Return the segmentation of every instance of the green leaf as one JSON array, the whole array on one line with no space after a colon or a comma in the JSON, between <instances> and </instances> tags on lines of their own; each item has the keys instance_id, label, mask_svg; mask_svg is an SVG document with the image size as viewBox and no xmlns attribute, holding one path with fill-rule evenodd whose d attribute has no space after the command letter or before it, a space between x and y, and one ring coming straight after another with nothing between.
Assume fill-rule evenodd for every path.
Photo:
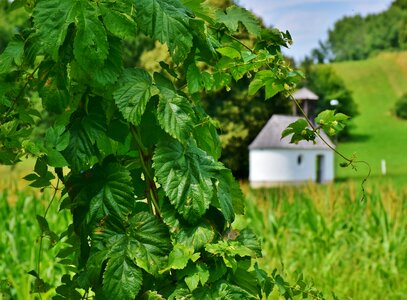
<instances>
[{"instance_id":1,"label":"green leaf","mask_svg":"<svg viewBox=\"0 0 407 300\"><path fill-rule=\"evenodd\" d=\"M276 78L276 75L270 70L262 70L255 74L254 79L250 82L249 87L249 95L253 95L258 92L258 90L264 86L265 88L265 99L268 99L272 97L279 92L284 90L284 85L278 82Z\"/></svg>"},{"instance_id":2,"label":"green leaf","mask_svg":"<svg viewBox=\"0 0 407 300\"><path fill-rule=\"evenodd\" d=\"M157 116L159 124L168 134L182 142L187 141L191 134L193 127L193 122L194 112L188 99L177 93L169 80L156 73L154 78L160 91L159 95L160 99L157 111L158 115Z\"/></svg>"},{"instance_id":3,"label":"green leaf","mask_svg":"<svg viewBox=\"0 0 407 300\"><path fill-rule=\"evenodd\" d=\"M202 86L200 78L201 76L201 72L198 68L195 63L190 63L187 69L186 76L188 87L189 93L192 94L196 93L202 90Z\"/></svg>"},{"instance_id":4,"label":"green leaf","mask_svg":"<svg viewBox=\"0 0 407 300\"><path fill-rule=\"evenodd\" d=\"M157 178L171 202L182 216L191 223L196 222L205 212L208 208L213 194L213 187L211 178L214 170L217 166L213 158L195 145L190 141L185 147L176 140L164 140L157 145L153 160Z\"/></svg>"},{"instance_id":5,"label":"green leaf","mask_svg":"<svg viewBox=\"0 0 407 300\"><path fill-rule=\"evenodd\" d=\"M335 113L335 110L325 110L318 114L318 115L315 119L316 124L320 126L326 133L330 135L334 135L340 131L345 127L345 121L350 118L346 115L342 113Z\"/></svg>"},{"instance_id":6,"label":"green leaf","mask_svg":"<svg viewBox=\"0 0 407 300\"><path fill-rule=\"evenodd\" d=\"M106 31L102 23L98 18L100 14L97 6L93 2L85 1L75 1L75 21L77 29L73 46L74 46L74 50L73 50L76 61L85 69L89 68L90 70L103 64L108 55L108 43Z\"/></svg>"},{"instance_id":7,"label":"green leaf","mask_svg":"<svg viewBox=\"0 0 407 300\"><path fill-rule=\"evenodd\" d=\"M216 13L214 8L210 5L205 5L205 0L181 0L183 4L191 10L196 16L197 17L205 20L211 24L214 22L214 18L216 17Z\"/></svg>"},{"instance_id":8,"label":"green leaf","mask_svg":"<svg viewBox=\"0 0 407 300\"><path fill-rule=\"evenodd\" d=\"M210 224L202 223L196 225L196 226L178 229L179 231L176 236L179 243L193 247L196 251L200 251L206 244L211 243L214 239L216 234L214 228Z\"/></svg>"},{"instance_id":9,"label":"green leaf","mask_svg":"<svg viewBox=\"0 0 407 300\"><path fill-rule=\"evenodd\" d=\"M94 223L106 216L114 216L124 220L131 211L134 204L132 182L130 172L117 163L106 162L100 168L94 168L91 183L96 187L100 186L96 194L90 199L90 206L87 218L89 223Z\"/></svg>"},{"instance_id":10,"label":"green leaf","mask_svg":"<svg viewBox=\"0 0 407 300\"><path fill-rule=\"evenodd\" d=\"M78 13L76 3L79 1L69 0L62 1L56 0L38 0L33 12L33 19L35 27L37 30L35 35L38 39L42 49L47 53L56 61L59 55L59 48L63 43L65 39L69 25L75 21L75 18Z\"/></svg>"},{"instance_id":11,"label":"green leaf","mask_svg":"<svg viewBox=\"0 0 407 300\"><path fill-rule=\"evenodd\" d=\"M110 258L107 264L106 269L103 275L103 291L104 295L109 299L114 299L114 298L126 300L126 299L130 300L134 299L140 290L142 283L142 279L143 279L141 270L137 266L130 258L120 253Z\"/></svg>"},{"instance_id":12,"label":"green leaf","mask_svg":"<svg viewBox=\"0 0 407 300\"><path fill-rule=\"evenodd\" d=\"M166 258L170 250L170 241L168 229L166 226L155 217L149 213L145 212L139 212L130 221L130 226L131 244L130 253L135 259L138 266L142 268L147 272L153 275L157 274L158 270L162 268L166 260Z\"/></svg>"},{"instance_id":13,"label":"green leaf","mask_svg":"<svg viewBox=\"0 0 407 300\"><path fill-rule=\"evenodd\" d=\"M14 41L10 41L6 48L0 56L0 74L10 72L13 65L21 65L22 63L24 52L24 42L19 40L12 40Z\"/></svg>"},{"instance_id":14,"label":"green leaf","mask_svg":"<svg viewBox=\"0 0 407 300\"><path fill-rule=\"evenodd\" d=\"M40 228L42 234L48 234L46 233L50 232L49 225L46 219L43 217L39 215L36 215L36 218Z\"/></svg>"},{"instance_id":15,"label":"green leaf","mask_svg":"<svg viewBox=\"0 0 407 300\"><path fill-rule=\"evenodd\" d=\"M254 299L258 299L258 297L253 296L245 290L240 287L229 282L224 281L220 281L212 285L210 290L208 292L208 288L204 287L199 289L200 294L194 293L195 298L198 299L210 300L211 299L221 299L234 300L247 299L245 300Z\"/></svg>"},{"instance_id":16,"label":"green leaf","mask_svg":"<svg viewBox=\"0 0 407 300\"><path fill-rule=\"evenodd\" d=\"M199 282L203 287L209 279L210 273L206 264L200 263L194 263L196 264L191 264L184 270L180 272L179 271L179 276L185 276L184 280L188 287L191 292L198 288Z\"/></svg>"},{"instance_id":17,"label":"green leaf","mask_svg":"<svg viewBox=\"0 0 407 300\"><path fill-rule=\"evenodd\" d=\"M47 162L50 166L55 167L64 167L68 166L68 163L62 154L57 150L53 149L49 149L46 151L47 155Z\"/></svg>"},{"instance_id":18,"label":"green leaf","mask_svg":"<svg viewBox=\"0 0 407 300\"><path fill-rule=\"evenodd\" d=\"M237 236L236 241L240 242L243 245L250 249L254 252L256 257L262 257L262 252L261 245L254 232L249 229L244 229L239 232L238 238Z\"/></svg>"},{"instance_id":19,"label":"green leaf","mask_svg":"<svg viewBox=\"0 0 407 300\"><path fill-rule=\"evenodd\" d=\"M248 271L248 266L249 268L251 264L250 260L245 260L238 263L238 267L234 273L232 279L235 284L249 293L255 298L261 296L261 290L259 284L257 280L256 273L253 271Z\"/></svg>"},{"instance_id":20,"label":"green leaf","mask_svg":"<svg viewBox=\"0 0 407 300\"><path fill-rule=\"evenodd\" d=\"M196 140L198 147L202 149L212 156L217 161L221 155L221 150L222 152L219 136L215 127L210 119L209 115L206 120L202 120L194 129L193 134Z\"/></svg>"},{"instance_id":21,"label":"green leaf","mask_svg":"<svg viewBox=\"0 0 407 300\"><path fill-rule=\"evenodd\" d=\"M185 246L187 245L176 243L178 244L175 244L172 251L170 252L168 260L168 265L164 270L160 271L163 272L167 271L171 269L184 269L187 265L190 260L194 262L200 257L200 253L194 253L194 248L190 246Z\"/></svg>"},{"instance_id":22,"label":"green leaf","mask_svg":"<svg viewBox=\"0 0 407 300\"><path fill-rule=\"evenodd\" d=\"M227 170L226 168L219 173L217 185L216 183L217 194L219 201L221 210L226 220L231 223L234 219L235 215L235 208L237 213L243 214L244 210L244 202L243 193L241 192L239 184L235 180L230 170Z\"/></svg>"},{"instance_id":23,"label":"green leaf","mask_svg":"<svg viewBox=\"0 0 407 300\"><path fill-rule=\"evenodd\" d=\"M222 48L218 48L215 50L224 56L228 57L232 59L239 59L241 56L240 52L234 48L232 47L220 47Z\"/></svg>"},{"instance_id":24,"label":"green leaf","mask_svg":"<svg viewBox=\"0 0 407 300\"><path fill-rule=\"evenodd\" d=\"M46 163L44 159L42 158L37 158L34 168L34 171L41 177L46 177L48 168Z\"/></svg>"},{"instance_id":25,"label":"green leaf","mask_svg":"<svg viewBox=\"0 0 407 300\"><path fill-rule=\"evenodd\" d=\"M165 298L156 291L152 291L151 290L144 292L140 299L143 300L165 300Z\"/></svg>"},{"instance_id":26,"label":"green leaf","mask_svg":"<svg viewBox=\"0 0 407 300\"><path fill-rule=\"evenodd\" d=\"M282 133L282 138L286 137L292 134L291 138L290 143L297 143L302 140L313 141L314 141L316 136L314 132L310 129L308 128L308 124L306 120L302 118L299 118L298 120L288 125L288 126Z\"/></svg>"},{"instance_id":27,"label":"green leaf","mask_svg":"<svg viewBox=\"0 0 407 300\"><path fill-rule=\"evenodd\" d=\"M126 120L136 125L138 125L145 110L148 101L151 97L152 93L152 81L150 75L145 70L139 69L126 69L124 72L120 80L121 85L113 94L116 104Z\"/></svg>"},{"instance_id":28,"label":"green leaf","mask_svg":"<svg viewBox=\"0 0 407 300\"><path fill-rule=\"evenodd\" d=\"M68 147L64 150L63 154L73 170L77 172L88 169L89 167L97 162L97 155L101 156L102 153L109 153L110 149L106 149L105 145L108 145L108 138L106 134L107 130L107 124L106 115L98 98L91 98L88 104L93 109L88 113L82 111L78 111L74 114L73 114L69 129L70 139ZM98 151L96 150L96 146L98 146Z\"/></svg>"},{"instance_id":29,"label":"green leaf","mask_svg":"<svg viewBox=\"0 0 407 300\"><path fill-rule=\"evenodd\" d=\"M247 31L256 37L260 35L261 31L261 28L257 19L253 16L254 15L242 7L234 6L229 6L224 13L224 11L218 11L217 16L217 22L222 23L232 32L236 32L238 29L238 25L240 21L245 27L246 27Z\"/></svg>"},{"instance_id":30,"label":"green leaf","mask_svg":"<svg viewBox=\"0 0 407 300\"><path fill-rule=\"evenodd\" d=\"M99 6L102 14L104 24L107 30L111 33L117 37L124 39L130 36L134 36L136 34L137 24L133 21L132 17L127 14L131 12L132 7L128 7L128 12L118 10L118 8L111 3L101 2Z\"/></svg>"},{"instance_id":31,"label":"green leaf","mask_svg":"<svg viewBox=\"0 0 407 300\"><path fill-rule=\"evenodd\" d=\"M45 136L46 146L46 147L50 149L54 149L58 151L62 151L63 150L68 146L69 142L69 132L66 131L65 126L64 126L59 125L54 127L50 127Z\"/></svg>"},{"instance_id":32,"label":"green leaf","mask_svg":"<svg viewBox=\"0 0 407 300\"><path fill-rule=\"evenodd\" d=\"M212 75L205 71L200 70L195 64L196 63L192 63L188 65L186 76L188 87L189 93L192 94L199 92L205 89L208 91L212 89L214 82Z\"/></svg>"},{"instance_id":33,"label":"green leaf","mask_svg":"<svg viewBox=\"0 0 407 300\"><path fill-rule=\"evenodd\" d=\"M149 0L140 0L135 2L138 25L141 30L148 35L168 45L172 57L175 63L178 63L184 60L191 49L193 37L189 28L190 14L185 6L178 0L157 0L153 1Z\"/></svg>"}]
</instances>

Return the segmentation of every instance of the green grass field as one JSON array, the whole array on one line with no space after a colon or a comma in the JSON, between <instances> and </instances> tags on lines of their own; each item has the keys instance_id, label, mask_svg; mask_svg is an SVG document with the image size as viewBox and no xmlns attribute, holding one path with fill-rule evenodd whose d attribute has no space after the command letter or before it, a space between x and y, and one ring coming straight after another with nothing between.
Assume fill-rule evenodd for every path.
<instances>
[{"instance_id":1,"label":"green grass field","mask_svg":"<svg viewBox=\"0 0 407 300\"><path fill-rule=\"evenodd\" d=\"M371 165L373 177L381 174L381 159L386 160L388 176L399 177L407 176L407 121L403 121L396 118L393 113L394 105L400 96L407 92L407 51L397 53L384 53L368 60L338 63L332 65L336 72L344 81L348 89L352 91L354 99L358 106L360 114L353 120L355 127L351 132L353 137L349 142L339 144L338 150L349 156L355 152L359 160L365 160ZM349 168L343 169L338 167L337 172L338 178L357 177L363 177L367 168L361 165L359 173Z\"/></svg>"},{"instance_id":2,"label":"green grass field","mask_svg":"<svg viewBox=\"0 0 407 300\"><path fill-rule=\"evenodd\" d=\"M292 187L252 190L244 185L244 191L247 196L246 207L246 215L237 219L237 226L246 225L254 229L261 238L263 246L263 256L260 265L270 272L275 268L291 282L295 282L296 274L303 273L306 282L313 281L316 288L323 292L326 299L336 299L373 300L395 300L404 299L407 293L407 222L405 216L407 212L407 188L395 189L392 183L378 185L366 189L367 196L365 201L361 202L359 196L359 186L353 181L322 186L311 183L301 187ZM280 299L276 293L270 299Z\"/></svg>"}]
</instances>

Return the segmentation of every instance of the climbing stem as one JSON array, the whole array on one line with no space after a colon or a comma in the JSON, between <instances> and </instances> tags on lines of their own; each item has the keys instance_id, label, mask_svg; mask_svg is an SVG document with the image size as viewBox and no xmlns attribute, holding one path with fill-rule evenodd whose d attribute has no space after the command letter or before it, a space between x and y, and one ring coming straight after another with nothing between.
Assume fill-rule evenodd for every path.
<instances>
[{"instance_id":1,"label":"climbing stem","mask_svg":"<svg viewBox=\"0 0 407 300\"><path fill-rule=\"evenodd\" d=\"M369 163L363 160L354 160L353 158L349 158L344 155L333 147L332 146L331 144L327 142L324 138L319 132L319 128L314 125L302 108L298 101L290 94L290 97L306 120L308 124L316 135L321 139L324 144L325 144L338 155L346 161L349 163L347 164L352 166L352 168L356 170L355 164L365 164L368 168L368 173L361 183L362 195L361 201L365 200L365 189L364 185L367 180L370 176L371 172L371 167Z\"/></svg>"},{"instance_id":2,"label":"climbing stem","mask_svg":"<svg viewBox=\"0 0 407 300\"><path fill-rule=\"evenodd\" d=\"M140 135L136 126L131 125L131 132L133 137L136 142L139 151L141 164L145 178L146 182L146 194L148 201L153 208L156 215L161 217L160 208L159 210L158 200L157 187L154 178L152 167L152 155L148 148L143 144Z\"/></svg>"}]
</instances>

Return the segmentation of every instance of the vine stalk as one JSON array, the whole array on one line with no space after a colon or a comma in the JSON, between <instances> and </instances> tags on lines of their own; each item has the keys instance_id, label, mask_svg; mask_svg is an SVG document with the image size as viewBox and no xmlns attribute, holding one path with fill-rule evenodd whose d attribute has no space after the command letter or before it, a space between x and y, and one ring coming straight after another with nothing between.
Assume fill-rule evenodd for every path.
<instances>
[{"instance_id":1,"label":"vine stalk","mask_svg":"<svg viewBox=\"0 0 407 300\"><path fill-rule=\"evenodd\" d=\"M139 151L140 159L143 172L145 176L147 192L147 199L152 208L154 213L159 217L161 217L161 213L159 208L158 201L157 187L154 178L152 170L152 163L151 156L148 150L142 142L139 132L135 126L131 125L131 132L133 137L136 142L137 147Z\"/></svg>"},{"instance_id":2,"label":"vine stalk","mask_svg":"<svg viewBox=\"0 0 407 300\"><path fill-rule=\"evenodd\" d=\"M296 106L304 117L308 124L316 135L321 139L323 143L327 145L332 151L349 163L347 164L352 166L352 168L356 170L355 164L362 163L360 164L365 164L368 168L368 173L363 179L361 185L362 192L362 196L361 201L364 201L365 197L365 189L364 185L367 180L370 176L371 172L371 168L370 164L363 160L355 160L347 157L330 145L319 132L318 129L312 122L302 108L298 101L290 94L290 99L294 102Z\"/></svg>"}]
</instances>

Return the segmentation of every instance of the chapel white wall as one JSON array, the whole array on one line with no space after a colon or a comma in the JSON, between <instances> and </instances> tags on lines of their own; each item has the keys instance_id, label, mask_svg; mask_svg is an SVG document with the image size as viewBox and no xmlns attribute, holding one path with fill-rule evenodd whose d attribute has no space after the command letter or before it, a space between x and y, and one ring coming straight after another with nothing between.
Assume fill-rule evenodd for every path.
<instances>
[{"instance_id":1,"label":"chapel white wall","mask_svg":"<svg viewBox=\"0 0 407 300\"><path fill-rule=\"evenodd\" d=\"M316 181L316 159L318 155L323 155L322 174L321 182L328 182L334 180L334 167L333 154L331 150L305 149L251 149L249 155L249 179L252 184L261 183L283 183L309 181ZM301 163L298 165L298 156L302 155Z\"/></svg>"}]
</instances>

